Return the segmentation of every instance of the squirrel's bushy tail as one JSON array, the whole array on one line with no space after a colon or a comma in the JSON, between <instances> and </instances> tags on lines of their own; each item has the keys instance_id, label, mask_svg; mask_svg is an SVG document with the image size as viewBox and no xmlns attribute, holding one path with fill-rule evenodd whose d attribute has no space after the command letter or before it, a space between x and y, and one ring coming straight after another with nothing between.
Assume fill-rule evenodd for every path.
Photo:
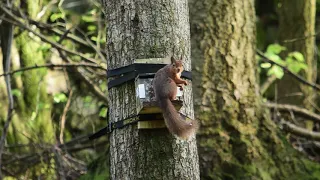
<instances>
[{"instance_id":1,"label":"squirrel's bushy tail","mask_svg":"<svg viewBox=\"0 0 320 180\"><path fill-rule=\"evenodd\" d=\"M174 134L183 139L187 139L197 131L198 127L198 123L194 120L190 120L186 121L187 117L183 116L183 118L180 114L175 108L172 103L169 99L161 99L159 103L160 107L162 110L165 122L166 125L170 132Z\"/></svg>"}]
</instances>

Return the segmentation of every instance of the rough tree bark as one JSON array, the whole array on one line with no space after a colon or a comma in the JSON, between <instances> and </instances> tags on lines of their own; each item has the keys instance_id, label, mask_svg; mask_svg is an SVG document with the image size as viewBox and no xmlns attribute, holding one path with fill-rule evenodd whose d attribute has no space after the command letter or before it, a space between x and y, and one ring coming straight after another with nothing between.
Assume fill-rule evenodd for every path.
<instances>
[{"instance_id":1,"label":"rough tree bark","mask_svg":"<svg viewBox=\"0 0 320 180\"><path fill-rule=\"evenodd\" d=\"M107 21L108 25L107 34L107 51L108 69L112 69L128 65L133 63L135 59L149 58L159 58L174 54L177 57L183 56L184 63L186 70L191 70L190 53L189 15L187 0L165 0L161 1L155 0L148 1L140 0L121 0L117 1L111 0L104 0ZM132 125L121 129L113 131L110 135L110 175L111 179L199 179L198 157L195 138L188 142L179 140L170 135L166 129L138 130L136 125ZM109 92L110 101L109 105L110 109L110 117L109 121L114 122L135 114L135 88L133 83L130 82L115 88L112 88ZM187 86L184 95L185 102L181 112L193 118L192 87Z\"/></svg>"},{"instance_id":2,"label":"rough tree bark","mask_svg":"<svg viewBox=\"0 0 320 180\"><path fill-rule=\"evenodd\" d=\"M319 166L304 160L297 152L292 149L270 118L268 113L263 109L257 79L255 52L255 17L254 0L241 1L235 0L228 1L212 0L199 1L195 0L189 0L191 22L192 44L192 56L198 66L203 69L199 76L194 76L194 82L198 82L198 92L201 96L198 102L200 107L196 109L196 117L201 120L202 128L198 136L201 179L286 179L290 178L307 179L311 176L317 176L313 174ZM203 58L203 63L198 63L199 58Z\"/></svg>"}]
</instances>

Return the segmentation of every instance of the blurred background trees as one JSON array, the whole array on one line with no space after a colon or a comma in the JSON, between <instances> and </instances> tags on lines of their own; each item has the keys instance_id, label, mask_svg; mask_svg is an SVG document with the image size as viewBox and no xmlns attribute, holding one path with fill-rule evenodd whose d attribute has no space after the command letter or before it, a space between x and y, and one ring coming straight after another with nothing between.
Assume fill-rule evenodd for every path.
<instances>
[{"instance_id":1,"label":"blurred background trees","mask_svg":"<svg viewBox=\"0 0 320 180\"><path fill-rule=\"evenodd\" d=\"M108 24L105 20L102 1L94 0L61 0L29 1L14 0L9 2L2 0L0 6L1 43L0 70L0 122L1 132L8 119L8 99L7 88L4 78L5 48L11 48L11 70L23 70L11 74L11 91L14 101L14 109L2 153L1 172L9 179L80 179L108 178L108 140L106 136L94 141L88 141L87 135L106 125L108 102L106 73L105 44L107 40L105 35ZM296 168L302 168L300 160L306 167L298 172L309 172L306 176L320 177L319 166L320 157L319 96L318 60L320 1L282 0L235 2L225 4L215 0L195 1L189 0L191 28L193 75L196 80L193 81L195 102L196 116L202 123L203 128L199 131L199 151L202 179L224 179L229 174L242 174L253 171L250 166L240 167L241 159L225 164L214 161L218 158L236 158L242 155L244 150L248 152L250 148L236 151L228 149L231 142L221 138L231 137L236 145L249 143L248 137L235 133L236 125L232 122L228 122L228 116L220 115L204 117L201 113L203 109L204 93L211 86L204 86L204 82L222 84L229 81L222 70L237 74L234 70L239 69L257 76L259 88L254 89L255 84L250 85L249 91L260 89L262 103L257 105L254 99L239 108L239 115L244 114L241 110L248 106L261 109L271 109L270 114L265 114L274 122L269 121L277 133L277 138L261 140L262 135L255 137L269 147L266 151L271 154L282 149L271 149L273 143L277 142L285 148L291 146L295 149L294 156L302 158L281 159ZM245 66L223 66L224 55L234 51L226 45L231 41L237 42L239 52L232 58L238 58ZM223 96L214 91L206 94L219 109L224 106L218 103ZM14 25L12 46L6 46L8 24ZM246 55L254 49L248 43L256 43L256 48L262 51L265 58ZM244 5L235 16L229 13L228 8ZM243 122L251 118L255 120L256 115L237 119ZM237 23L242 24L241 18L245 19L249 24L238 27ZM237 38L233 39L227 35L239 31ZM260 172L262 180L270 178L266 173ZM288 74L286 70L298 75L302 80ZM278 65L267 62L266 58L275 61ZM256 28L252 33L245 28ZM211 107L212 114L219 110ZM227 86L224 90L235 91ZM223 127L223 131L219 131L218 126ZM240 94L234 93L235 98Z\"/></svg>"}]
</instances>

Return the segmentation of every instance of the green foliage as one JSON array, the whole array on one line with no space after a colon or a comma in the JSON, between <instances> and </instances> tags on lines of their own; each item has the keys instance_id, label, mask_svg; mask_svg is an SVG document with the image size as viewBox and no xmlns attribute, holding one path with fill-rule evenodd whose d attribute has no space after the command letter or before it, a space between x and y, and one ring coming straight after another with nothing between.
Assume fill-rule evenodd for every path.
<instances>
[{"instance_id":1,"label":"green foliage","mask_svg":"<svg viewBox=\"0 0 320 180\"><path fill-rule=\"evenodd\" d=\"M22 94L20 90L18 89L13 89L12 92L13 96L20 97L21 97Z\"/></svg>"},{"instance_id":2,"label":"green foliage","mask_svg":"<svg viewBox=\"0 0 320 180\"><path fill-rule=\"evenodd\" d=\"M59 12L55 13L53 13L50 17L51 22L54 22L58 20L59 19L64 19L65 17L65 15L63 13Z\"/></svg>"},{"instance_id":3,"label":"green foliage","mask_svg":"<svg viewBox=\"0 0 320 180\"><path fill-rule=\"evenodd\" d=\"M284 73L283 69L280 67L276 65L273 65L268 71L267 75L269 76L274 75L279 79L281 79L283 77Z\"/></svg>"},{"instance_id":4,"label":"green foliage","mask_svg":"<svg viewBox=\"0 0 320 180\"><path fill-rule=\"evenodd\" d=\"M99 115L99 116L105 118L107 116L108 108L104 107L100 110Z\"/></svg>"},{"instance_id":5,"label":"green foliage","mask_svg":"<svg viewBox=\"0 0 320 180\"><path fill-rule=\"evenodd\" d=\"M85 21L83 22L91 23L96 21L96 20L93 16L87 15L83 15L82 17L81 15L81 20Z\"/></svg>"},{"instance_id":6,"label":"green foliage","mask_svg":"<svg viewBox=\"0 0 320 180\"><path fill-rule=\"evenodd\" d=\"M286 48L278 44L272 44L267 47L267 51L265 52L273 54L278 54L283 51L287 49Z\"/></svg>"},{"instance_id":7,"label":"green foliage","mask_svg":"<svg viewBox=\"0 0 320 180\"><path fill-rule=\"evenodd\" d=\"M58 93L53 95L53 99L55 103L61 103L62 101L62 103L67 101L68 100L67 96L63 93Z\"/></svg>"},{"instance_id":8,"label":"green foliage","mask_svg":"<svg viewBox=\"0 0 320 180\"><path fill-rule=\"evenodd\" d=\"M45 53L49 51L52 47L50 44L44 43L43 45L37 48L37 51L41 51Z\"/></svg>"},{"instance_id":9,"label":"green foliage","mask_svg":"<svg viewBox=\"0 0 320 180\"><path fill-rule=\"evenodd\" d=\"M272 44L267 47L267 51L263 54L271 60L278 64L286 67L291 71L296 74L300 72L302 70L307 70L307 66L304 59L303 54L297 51L288 53L287 57L285 57L285 60L282 59L280 54L287 49L285 47L278 44ZM279 66L274 64L268 63L262 63L261 62L260 67L267 70L267 75L270 76L274 75L275 76L279 79L281 79L282 78L284 74L284 70Z\"/></svg>"},{"instance_id":10,"label":"green foliage","mask_svg":"<svg viewBox=\"0 0 320 180\"><path fill-rule=\"evenodd\" d=\"M304 60L304 59L303 55L299 52L292 52L291 54L290 52L286 58L287 65L289 70L295 73L301 72L300 71L301 69L306 70L307 68L307 66Z\"/></svg>"},{"instance_id":11,"label":"green foliage","mask_svg":"<svg viewBox=\"0 0 320 180\"><path fill-rule=\"evenodd\" d=\"M55 71L43 68L30 71L16 73L12 76L13 88L12 93L17 100L15 106L15 112L7 138L7 145L24 144L37 144L36 150L29 146L7 149L8 153L16 157L15 151L23 152L23 156L28 156L34 154L38 154L34 161L40 161L32 165L17 174L17 179L38 179L40 175L46 174L45 179L58 179L57 174L57 167L54 159L56 155L43 153L43 150L50 149L56 145L60 130L61 118L68 98L64 91L64 85L49 83L47 82L58 76L69 76L68 80L74 91L74 95L67 113L65 116L66 120L64 132L64 141L67 142L82 135L92 133L93 129L97 129L105 125L105 121L101 121L99 117L106 118L108 109L93 93L89 96L90 87L79 85L84 83L67 70L64 73L60 68ZM64 37L59 44L67 49L84 54L88 57L101 61L98 56L95 49L102 51L105 41L105 27L103 19L101 4L97 1L85 0L68 0L51 2L45 1L33 1L27 0L21 7L21 11L26 17L42 23L48 29L42 29L32 25L32 29L50 40L57 42L61 39L63 33L68 30L68 37ZM18 65L13 65L13 69L39 64L52 63L61 63L61 57L53 49L51 45L42 41L34 35L23 29L16 29L14 38L16 49L13 53L15 59L18 59ZM64 154L69 154L77 161L85 163L92 161L91 157L95 157L99 154L89 145L90 149L76 150L72 153L62 150ZM107 92L107 82L102 78L98 78L94 71L85 74L94 81L103 92ZM84 62L81 57L65 53L65 56L72 62ZM24 167L27 162L21 162L21 165L15 164L13 168L6 167L10 170L13 170L13 175L20 168ZM68 162L65 165L66 171L71 171L76 172L73 165ZM0 101L1 110L6 110L6 106L7 102ZM29 26L27 20L20 17L21 22ZM5 120L1 117L6 113L0 114L1 123ZM81 68L82 72L86 71L86 68ZM105 176L108 172L101 173ZM63 81L68 78L61 78ZM16 15L21 16L18 12Z\"/></svg>"}]
</instances>

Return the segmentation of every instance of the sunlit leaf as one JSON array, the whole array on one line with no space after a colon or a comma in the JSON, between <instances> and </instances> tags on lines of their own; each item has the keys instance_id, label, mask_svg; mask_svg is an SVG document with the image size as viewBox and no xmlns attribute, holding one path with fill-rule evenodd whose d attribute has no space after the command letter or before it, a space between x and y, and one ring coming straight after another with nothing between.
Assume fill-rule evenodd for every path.
<instances>
[{"instance_id":1,"label":"sunlit leaf","mask_svg":"<svg viewBox=\"0 0 320 180\"><path fill-rule=\"evenodd\" d=\"M304 59L304 58L303 54L299 52L295 51L296 52L292 52L287 55L290 56L294 57L297 61L302 62L306 61Z\"/></svg>"},{"instance_id":2,"label":"sunlit leaf","mask_svg":"<svg viewBox=\"0 0 320 180\"><path fill-rule=\"evenodd\" d=\"M81 19L86 22L94 22L95 20L94 16L82 16Z\"/></svg>"},{"instance_id":3,"label":"sunlit leaf","mask_svg":"<svg viewBox=\"0 0 320 180\"><path fill-rule=\"evenodd\" d=\"M267 47L267 51L265 52L274 54L278 54L282 51L287 49L285 47L278 44L271 44Z\"/></svg>"},{"instance_id":4,"label":"sunlit leaf","mask_svg":"<svg viewBox=\"0 0 320 180\"><path fill-rule=\"evenodd\" d=\"M50 16L50 20L53 22L60 18L63 18L64 15L61 13L55 13Z\"/></svg>"},{"instance_id":5,"label":"sunlit leaf","mask_svg":"<svg viewBox=\"0 0 320 180\"><path fill-rule=\"evenodd\" d=\"M287 56L286 59L286 63L289 64L293 63L295 61L291 56Z\"/></svg>"},{"instance_id":6,"label":"sunlit leaf","mask_svg":"<svg viewBox=\"0 0 320 180\"><path fill-rule=\"evenodd\" d=\"M307 70L308 68L307 64L303 63L300 63L300 64L301 69Z\"/></svg>"},{"instance_id":7,"label":"sunlit leaf","mask_svg":"<svg viewBox=\"0 0 320 180\"><path fill-rule=\"evenodd\" d=\"M91 40L96 41L97 41L97 37L96 36L92 36L91 39Z\"/></svg>"},{"instance_id":8,"label":"sunlit leaf","mask_svg":"<svg viewBox=\"0 0 320 180\"><path fill-rule=\"evenodd\" d=\"M286 62L281 59L280 56L272 53L265 53L265 54L268 58L276 63L281 64L279 65L285 66L286 64Z\"/></svg>"},{"instance_id":9,"label":"sunlit leaf","mask_svg":"<svg viewBox=\"0 0 320 180\"><path fill-rule=\"evenodd\" d=\"M267 75L271 76L269 75L274 75L279 79L281 79L283 77L284 73L283 69L280 67L276 65L273 65L271 69L268 71Z\"/></svg>"},{"instance_id":10,"label":"sunlit leaf","mask_svg":"<svg viewBox=\"0 0 320 180\"><path fill-rule=\"evenodd\" d=\"M90 25L86 28L90 31L94 31L98 28L97 27L93 25Z\"/></svg>"},{"instance_id":11,"label":"sunlit leaf","mask_svg":"<svg viewBox=\"0 0 320 180\"><path fill-rule=\"evenodd\" d=\"M271 64L269 63L263 63L259 65L262 67L260 68L270 68L271 66Z\"/></svg>"},{"instance_id":12,"label":"sunlit leaf","mask_svg":"<svg viewBox=\"0 0 320 180\"><path fill-rule=\"evenodd\" d=\"M55 94L53 98L55 103L59 103L62 102L62 103L67 101L68 98L67 97L64 93L58 93L56 94Z\"/></svg>"},{"instance_id":13,"label":"sunlit leaf","mask_svg":"<svg viewBox=\"0 0 320 180\"><path fill-rule=\"evenodd\" d=\"M278 66L274 66L275 68L275 69L274 73L275 71L274 75L279 79L281 79L283 77L284 73L284 72L282 68Z\"/></svg>"},{"instance_id":14,"label":"sunlit leaf","mask_svg":"<svg viewBox=\"0 0 320 180\"><path fill-rule=\"evenodd\" d=\"M46 51L50 50L52 46L49 44L44 44L36 49L38 50L36 51Z\"/></svg>"},{"instance_id":15,"label":"sunlit leaf","mask_svg":"<svg viewBox=\"0 0 320 180\"><path fill-rule=\"evenodd\" d=\"M291 62L288 66L288 69L294 73L297 73L301 71L301 69L307 70L306 69L309 67L304 63L300 63L296 61L292 63Z\"/></svg>"},{"instance_id":16,"label":"sunlit leaf","mask_svg":"<svg viewBox=\"0 0 320 180\"><path fill-rule=\"evenodd\" d=\"M294 62L292 64L291 62L288 66L288 68L291 72L295 73L298 73L300 71L301 67L299 64L300 63Z\"/></svg>"},{"instance_id":17,"label":"sunlit leaf","mask_svg":"<svg viewBox=\"0 0 320 180\"><path fill-rule=\"evenodd\" d=\"M100 110L99 115L100 117L104 117L104 119L107 115L108 109L105 107L104 107Z\"/></svg>"},{"instance_id":18,"label":"sunlit leaf","mask_svg":"<svg viewBox=\"0 0 320 180\"><path fill-rule=\"evenodd\" d=\"M58 36L53 36L54 41L58 42L60 39L60 37Z\"/></svg>"}]
</instances>

